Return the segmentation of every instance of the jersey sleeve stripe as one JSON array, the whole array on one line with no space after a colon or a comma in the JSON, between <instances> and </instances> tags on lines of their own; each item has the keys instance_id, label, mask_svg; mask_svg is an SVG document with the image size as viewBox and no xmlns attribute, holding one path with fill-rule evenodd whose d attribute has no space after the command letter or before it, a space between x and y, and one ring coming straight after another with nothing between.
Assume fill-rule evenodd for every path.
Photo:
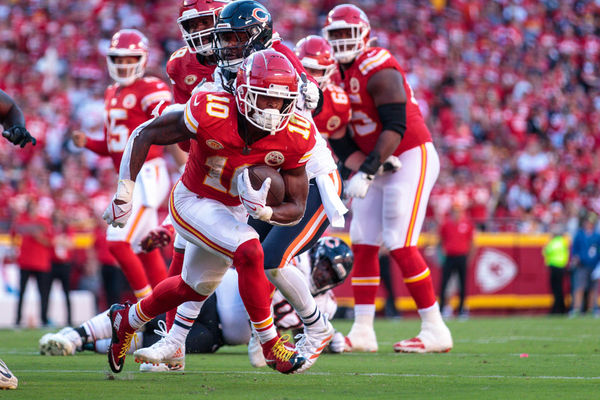
<instances>
[{"instance_id":1,"label":"jersey sleeve stripe","mask_svg":"<svg viewBox=\"0 0 600 400\"><path fill-rule=\"evenodd\" d=\"M145 112L150 105L159 102L163 100L171 102L172 98L170 91L165 90L163 91L154 92L142 98L141 103L142 108Z\"/></svg>"},{"instance_id":2,"label":"jersey sleeve stripe","mask_svg":"<svg viewBox=\"0 0 600 400\"><path fill-rule=\"evenodd\" d=\"M189 100L185 108L185 123L187 127L191 132L196 133L197 133L198 127L198 123L194 117L193 116L191 110L191 103Z\"/></svg>"},{"instance_id":3,"label":"jersey sleeve stripe","mask_svg":"<svg viewBox=\"0 0 600 400\"><path fill-rule=\"evenodd\" d=\"M387 50L382 50L374 56L369 58L365 60L359 65L359 69L364 76L370 71L375 68L381 65L388 60L392 56Z\"/></svg>"},{"instance_id":4,"label":"jersey sleeve stripe","mask_svg":"<svg viewBox=\"0 0 600 400\"><path fill-rule=\"evenodd\" d=\"M304 155L299 159L298 163L304 163L308 161L312 154L312 150L311 152L309 152Z\"/></svg>"}]
</instances>

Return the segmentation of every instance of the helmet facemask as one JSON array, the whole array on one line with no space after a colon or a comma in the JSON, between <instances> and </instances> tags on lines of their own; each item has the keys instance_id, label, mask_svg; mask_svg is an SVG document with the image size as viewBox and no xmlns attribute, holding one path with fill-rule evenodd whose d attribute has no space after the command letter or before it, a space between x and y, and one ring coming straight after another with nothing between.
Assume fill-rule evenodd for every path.
<instances>
[{"instance_id":1,"label":"helmet facemask","mask_svg":"<svg viewBox=\"0 0 600 400\"><path fill-rule=\"evenodd\" d=\"M299 93L291 91L287 86L272 84L267 88L260 87L238 82L236 91L237 91L238 108L250 123L261 130L270 132L274 134L286 127L294 111L295 106ZM269 108L262 109L258 107L258 101L260 95L265 96L283 99L283 104L281 109Z\"/></svg>"},{"instance_id":2,"label":"helmet facemask","mask_svg":"<svg viewBox=\"0 0 600 400\"><path fill-rule=\"evenodd\" d=\"M242 29L233 29L227 24L220 24L215 28L214 41L214 52L217 59L217 65L232 72L236 72L246 57L256 51L270 47L270 39L265 45L263 42L264 31L258 26L252 26Z\"/></svg>"},{"instance_id":3,"label":"helmet facemask","mask_svg":"<svg viewBox=\"0 0 600 400\"><path fill-rule=\"evenodd\" d=\"M366 47L367 40L370 30L362 24L350 24L343 21L335 21L323 29L323 35L329 42L333 50L333 54L336 60L342 64L347 64L352 62ZM349 37L341 38L332 38L338 35L332 35L332 32L339 30L349 30L350 34Z\"/></svg>"},{"instance_id":4,"label":"helmet facemask","mask_svg":"<svg viewBox=\"0 0 600 400\"><path fill-rule=\"evenodd\" d=\"M323 75L315 75L307 71L317 82L322 90L328 85L332 76L336 70L336 66L337 65L333 64L326 66L321 65L316 59L308 57L304 57L301 61L302 65L307 69L311 69L316 70L323 71Z\"/></svg>"},{"instance_id":5,"label":"helmet facemask","mask_svg":"<svg viewBox=\"0 0 600 400\"><path fill-rule=\"evenodd\" d=\"M217 19L217 14L220 9L215 9L199 13L197 10L187 10L176 20L181 31L183 39L185 40L190 53L197 53L205 56L209 56L213 54L213 37L214 29ZM198 30L195 29L197 25L204 26L210 25L210 27ZM206 23L212 20L212 24Z\"/></svg>"},{"instance_id":6,"label":"helmet facemask","mask_svg":"<svg viewBox=\"0 0 600 400\"><path fill-rule=\"evenodd\" d=\"M127 86L131 84L136 80L144 76L147 58L147 54L133 53L119 49L118 49L109 51L107 58L107 62L109 74L114 81L122 85ZM134 63L124 64L118 63L116 59L121 57L134 57L138 58L138 61Z\"/></svg>"}]
</instances>

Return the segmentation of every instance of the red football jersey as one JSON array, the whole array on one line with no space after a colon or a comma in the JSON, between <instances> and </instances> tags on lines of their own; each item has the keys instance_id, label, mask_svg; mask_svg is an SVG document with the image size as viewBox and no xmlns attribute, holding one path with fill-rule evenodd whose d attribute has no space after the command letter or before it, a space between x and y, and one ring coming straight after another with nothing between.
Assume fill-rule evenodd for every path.
<instances>
[{"instance_id":1,"label":"red football jersey","mask_svg":"<svg viewBox=\"0 0 600 400\"><path fill-rule=\"evenodd\" d=\"M215 93L207 92L198 92L192 96L185 109L185 119L188 129L196 134L195 140L191 140L190 153L182 179L187 188L202 197L214 199L228 206L235 206L241 204L237 193L237 175L246 167L252 165L266 165L283 170L296 168L306 163L315 144L315 127L311 122L296 114L293 115L287 127L273 135L269 135L252 144L248 154L243 153L245 144L238 132L238 112L234 97L226 92Z\"/></svg>"},{"instance_id":2,"label":"red football jersey","mask_svg":"<svg viewBox=\"0 0 600 400\"><path fill-rule=\"evenodd\" d=\"M323 90L323 105L320 113L313 117L313 119L319 131L323 136L328 137L341 128L347 125L351 117L351 107L349 99L345 91L338 86L331 83Z\"/></svg>"},{"instance_id":3,"label":"red football jersey","mask_svg":"<svg viewBox=\"0 0 600 400\"><path fill-rule=\"evenodd\" d=\"M348 94L352 108L352 115L350 123L353 130L353 139L364 154L369 154L374 148L382 129L382 125L374 102L367 90L367 84L370 77L380 70L390 68L396 69L402 74L406 94L408 98L406 105L407 128L403 140L393 154L396 155L427 142L432 142L430 133L423 119L413 92L405 77L404 72L397 61L387 49L375 47L369 49L358 56L348 70L344 71L342 87Z\"/></svg>"},{"instance_id":4,"label":"red football jersey","mask_svg":"<svg viewBox=\"0 0 600 400\"><path fill-rule=\"evenodd\" d=\"M117 171L119 170L120 162L129 137L135 128L152 117L152 112L158 103L162 101L171 103L172 97L168 87L162 80L154 77L146 77L135 81L133 84L124 87L118 84L110 85L105 92L105 112L104 117L105 121L104 132L106 137L102 140L93 140L88 138L86 144L87 148L101 155L110 156ZM147 160L162 156L163 150L162 146L152 146L148 155Z\"/></svg>"},{"instance_id":5,"label":"red football jersey","mask_svg":"<svg viewBox=\"0 0 600 400\"><path fill-rule=\"evenodd\" d=\"M190 53L186 45L173 53L167 63L166 71L173 85L174 103L184 104L190 99L193 90L204 78L208 81L213 81L213 75L216 65L203 65L197 59L196 54Z\"/></svg>"}]
</instances>

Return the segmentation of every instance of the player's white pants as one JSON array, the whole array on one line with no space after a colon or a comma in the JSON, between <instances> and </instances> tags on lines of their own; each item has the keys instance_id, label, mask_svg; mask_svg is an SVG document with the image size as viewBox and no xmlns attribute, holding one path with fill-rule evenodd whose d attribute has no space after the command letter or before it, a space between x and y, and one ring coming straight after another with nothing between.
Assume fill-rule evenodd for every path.
<instances>
[{"instance_id":1,"label":"player's white pants","mask_svg":"<svg viewBox=\"0 0 600 400\"><path fill-rule=\"evenodd\" d=\"M352 208L353 216L350 228L350 235L352 243L379 246L383 245L390 250L403 247L416 246L425 216L428 200L432 189L439 174L440 164L438 155L433 144L429 142L402 153L399 158L402 163L402 168L396 172L376 176L364 199L355 198L352 202Z\"/></svg>"},{"instance_id":2,"label":"player's white pants","mask_svg":"<svg viewBox=\"0 0 600 400\"><path fill-rule=\"evenodd\" d=\"M200 198L192 192L180 181L176 185L172 192L169 203L169 210L175 230L188 242L186 248L181 276L184 281L200 294L210 296L220 282L228 267L232 265L234 253L241 244L252 239L259 239L256 231L247 224L247 212L242 205L230 207L212 199Z\"/></svg>"},{"instance_id":3,"label":"player's white pants","mask_svg":"<svg viewBox=\"0 0 600 400\"><path fill-rule=\"evenodd\" d=\"M137 253L141 252L140 240L150 231L158 225L158 216L157 212L158 208L166 199L169 193L170 187L170 181L166 165L165 160L161 158L155 158L144 163L140 172L136 180L133 196L132 213L126 225L122 228L110 226L107 229L107 241L125 241L130 243L134 252Z\"/></svg>"}]
</instances>

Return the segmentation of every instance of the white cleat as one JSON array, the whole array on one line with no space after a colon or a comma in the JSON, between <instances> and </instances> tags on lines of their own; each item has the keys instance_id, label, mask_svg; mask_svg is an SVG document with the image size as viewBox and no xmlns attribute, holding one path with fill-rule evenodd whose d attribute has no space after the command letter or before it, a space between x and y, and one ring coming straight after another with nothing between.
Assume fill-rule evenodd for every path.
<instances>
[{"instance_id":1,"label":"white cleat","mask_svg":"<svg viewBox=\"0 0 600 400\"><path fill-rule=\"evenodd\" d=\"M378 345L376 335L373 327L365 324L358 324L355 322L345 340L345 352L378 352Z\"/></svg>"},{"instance_id":2,"label":"white cleat","mask_svg":"<svg viewBox=\"0 0 600 400\"><path fill-rule=\"evenodd\" d=\"M166 333L166 325L163 321L159 321L160 330L154 330L158 335L163 336L160 340L149 347L139 349L134 352L135 360L137 362L155 364L157 365L162 363L167 364L170 368L181 367L183 370L185 363L185 344L182 344L176 341Z\"/></svg>"},{"instance_id":3,"label":"white cleat","mask_svg":"<svg viewBox=\"0 0 600 400\"><path fill-rule=\"evenodd\" d=\"M45 334L39 341L40 354L44 355L61 356L74 355L76 351L81 350L82 344L82 340L78 332L71 327L67 327L55 334L49 333Z\"/></svg>"},{"instance_id":4,"label":"white cleat","mask_svg":"<svg viewBox=\"0 0 600 400\"><path fill-rule=\"evenodd\" d=\"M170 366L166 364L162 363L158 364L144 363L140 363L140 372L179 372L184 371L185 366L184 364L175 366Z\"/></svg>"},{"instance_id":5,"label":"white cleat","mask_svg":"<svg viewBox=\"0 0 600 400\"><path fill-rule=\"evenodd\" d=\"M449 352L453 346L453 342L451 334L447 326L443 323L434 324L423 321L421 331L416 337L395 343L393 347L395 352L414 353L442 353Z\"/></svg>"},{"instance_id":6,"label":"white cleat","mask_svg":"<svg viewBox=\"0 0 600 400\"><path fill-rule=\"evenodd\" d=\"M256 368L267 367L266 361L264 357L262 346L256 333L253 327L251 337L248 344L248 354L251 365Z\"/></svg>"},{"instance_id":7,"label":"white cleat","mask_svg":"<svg viewBox=\"0 0 600 400\"><path fill-rule=\"evenodd\" d=\"M325 325L318 328L305 328L304 333L296 336L297 340L295 344L298 351L307 361L295 372L297 373L301 373L309 369L317 360L323 351L332 340L335 334L335 330L324 314L323 318Z\"/></svg>"},{"instance_id":8,"label":"white cleat","mask_svg":"<svg viewBox=\"0 0 600 400\"><path fill-rule=\"evenodd\" d=\"M18 383L18 379L12 373L6 365L1 359L0 361L0 389L4 390L5 389L17 389Z\"/></svg>"}]
</instances>

